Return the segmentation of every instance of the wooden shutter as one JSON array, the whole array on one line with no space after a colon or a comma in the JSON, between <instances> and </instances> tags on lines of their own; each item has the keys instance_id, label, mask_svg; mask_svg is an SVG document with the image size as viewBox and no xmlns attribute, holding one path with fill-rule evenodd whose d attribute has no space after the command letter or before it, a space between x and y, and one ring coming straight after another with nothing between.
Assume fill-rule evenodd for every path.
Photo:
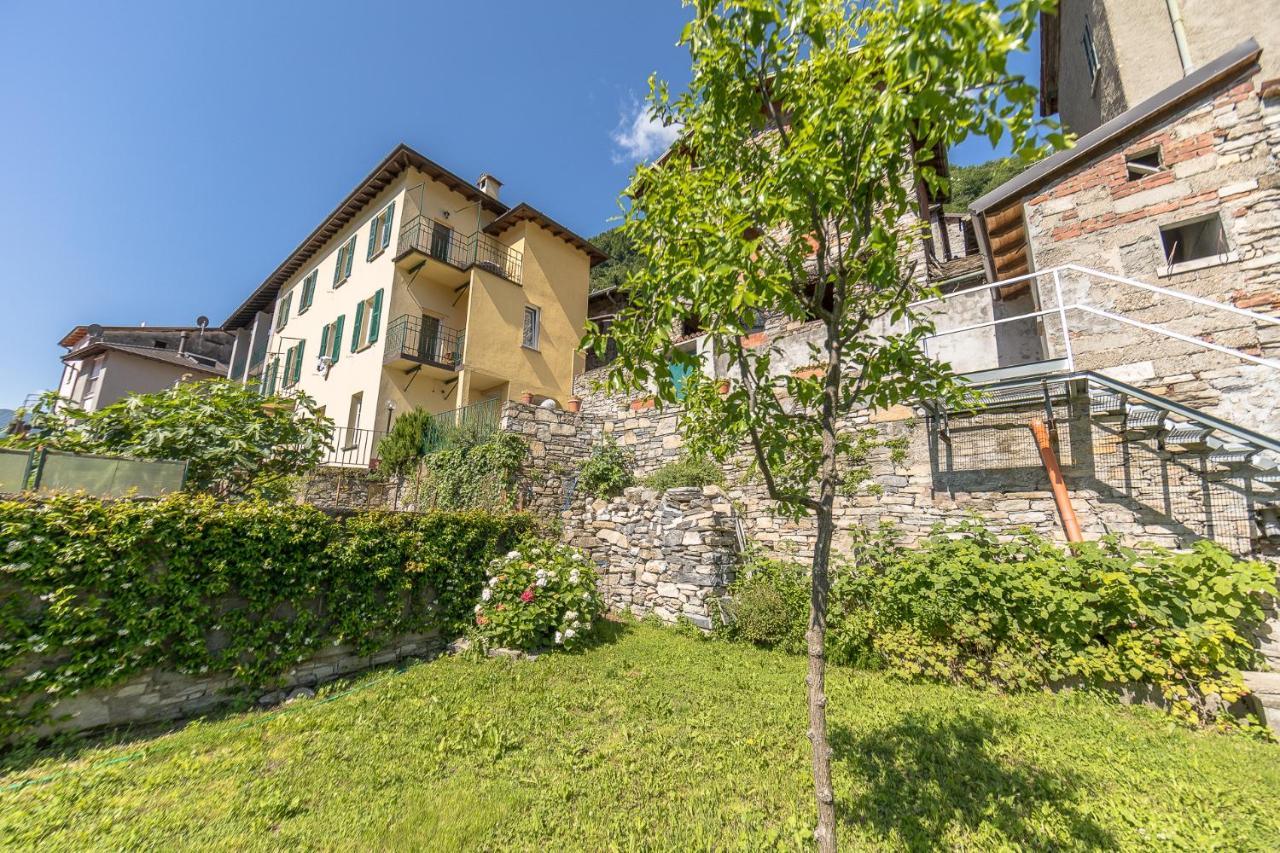
<instances>
[{"instance_id":1,"label":"wooden shutter","mask_svg":"<svg viewBox=\"0 0 1280 853\"><path fill-rule=\"evenodd\" d=\"M299 382L301 373L304 353L305 340L300 340L296 348L296 353L294 361L293 383Z\"/></svg>"},{"instance_id":2,"label":"wooden shutter","mask_svg":"<svg viewBox=\"0 0 1280 853\"><path fill-rule=\"evenodd\" d=\"M333 334L331 358L334 365L339 361L341 342L345 320L345 315L340 315L335 322Z\"/></svg>"},{"instance_id":3,"label":"wooden shutter","mask_svg":"<svg viewBox=\"0 0 1280 853\"><path fill-rule=\"evenodd\" d=\"M284 371L283 384L287 385L292 383L293 370L294 366L294 360L296 347L289 347L286 353L284 365Z\"/></svg>"},{"instance_id":4,"label":"wooden shutter","mask_svg":"<svg viewBox=\"0 0 1280 853\"><path fill-rule=\"evenodd\" d=\"M320 355L328 355L328 345L332 324L325 324L323 327L319 347Z\"/></svg>"},{"instance_id":5,"label":"wooden shutter","mask_svg":"<svg viewBox=\"0 0 1280 853\"><path fill-rule=\"evenodd\" d=\"M376 216L370 221L370 226L368 235L366 259L371 260L378 245L380 234L380 217Z\"/></svg>"},{"instance_id":6,"label":"wooden shutter","mask_svg":"<svg viewBox=\"0 0 1280 853\"><path fill-rule=\"evenodd\" d=\"M275 395L276 381L276 377L279 361L277 356L268 366L264 374L265 381L264 385L266 397Z\"/></svg>"},{"instance_id":7,"label":"wooden shutter","mask_svg":"<svg viewBox=\"0 0 1280 853\"><path fill-rule=\"evenodd\" d=\"M344 273L344 279L351 275L354 252L356 245L356 237L354 234L348 242Z\"/></svg>"},{"instance_id":8,"label":"wooden shutter","mask_svg":"<svg viewBox=\"0 0 1280 853\"><path fill-rule=\"evenodd\" d=\"M290 291L280 303L278 310L276 321L276 330L282 329L288 321L293 293Z\"/></svg>"},{"instance_id":9,"label":"wooden shutter","mask_svg":"<svg viewBox=\"0 0 1280 853\"><path fill-rule=\"evenodd\" d=\"M343 258L343 253L345 246L339 248L336 257L336 261L333 278L333 285L336 287L342 280Z\"/></svg>"},{"instance_id":10,"label":"wooden shutter","mask_svg":"<svg viewBox=\"0 0 1280 853\"><path fill-rule=\"evenodd\" d=\"M382 248L386 248L389 244L394 216L395 202L393 201L388 207L385 212L385 219L383 224L382 243Z\"/></svg>"},{"instance_id":11,"label":"wooden shutter","mask_svg":"<svg viewBox=\"0 0 1280 853\"><path fill-rule=\"evenodd\" d=\"M351 352L356 352L360 342L361 331L364 309L364 301L358 302L354 317L353 329L350 347Z\"/></svg>"},{"instance_id":12,"label":"wooden shutter","mask_svg":"<svg viewBox=\"0 0 1280 853\"><path fill-rule=\"evenodd\" d=\"M383 295L383 289L379 289L375 294L373 300L372 308L369 319L369 325L367 337L368 342L372 343L378 340L380 316L381 315Z\"/></svg>"}]
</instances>

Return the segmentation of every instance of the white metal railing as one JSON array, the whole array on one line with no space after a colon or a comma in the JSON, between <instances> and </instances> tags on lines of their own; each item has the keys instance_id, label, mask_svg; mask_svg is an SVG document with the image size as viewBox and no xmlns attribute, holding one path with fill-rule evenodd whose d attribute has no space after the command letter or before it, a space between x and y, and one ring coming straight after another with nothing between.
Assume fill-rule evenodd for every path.
<instances>
[{"instance_id":1,"label":"white metal railing","mask_svg":"<svg viewBox=\"0 0 1280 853\"><path fill-rule=\"evenodd\" d=\"M1037 299L1041 296L1039 282L1044 277L1051 277L1054 297L1054 307L1040 308L1009 317L1002 317L934 332L924 339L925 352L929 355L929 343L944 337L990 328L1017 321L1027 321L1057 315L1066 369L1075 371L1075 355L1072 349L1068 312L1080 312L1143 330L1279 371L1280 361L1252 354L1159 325L1142 321L1077 300L1069 303L1063 297L1063 274L1070 272L1153 293L1166 298L1227 312L1257 323L1280 326L1280 318L1209 299L1074 264L1067 264L917 301L910 306L916 309L934 304L945 305L951 301L999 288L1003 289L1027 280L1036 286Z\"/></svg>"}]
</instances>

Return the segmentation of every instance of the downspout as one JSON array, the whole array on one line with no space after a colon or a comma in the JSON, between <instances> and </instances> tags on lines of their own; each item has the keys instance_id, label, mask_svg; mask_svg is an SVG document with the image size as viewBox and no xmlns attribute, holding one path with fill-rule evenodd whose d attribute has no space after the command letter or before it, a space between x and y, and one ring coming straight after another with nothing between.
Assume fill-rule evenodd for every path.
<instances>
[{"instance_id":1,"label":"downspout","mask_svg":"<svg viewBox=\"0 0 1280 853\"><path fill-rule=\"evenodd\" d=\"M1043 420L1035 419L1030 425L1042 462L1048 477L1055 502L1067 540L1073 543L1084 541L1078 521L1069 497L1056 455L1051 445L1049 432Z\"/></svg>"},{"instance_id":2,"label":"downspout","mask_svg":"<svg viewBox=\"0 0 1280 853\"><path fill-rule=\"evenodd\" d=\"M1175 42L1182 68L1184 77L1193 72L1195 67L1191 59L1184 23L1177 0L1165 0L1166 5L1172 26Z\"/></svg>"}]
</instances>

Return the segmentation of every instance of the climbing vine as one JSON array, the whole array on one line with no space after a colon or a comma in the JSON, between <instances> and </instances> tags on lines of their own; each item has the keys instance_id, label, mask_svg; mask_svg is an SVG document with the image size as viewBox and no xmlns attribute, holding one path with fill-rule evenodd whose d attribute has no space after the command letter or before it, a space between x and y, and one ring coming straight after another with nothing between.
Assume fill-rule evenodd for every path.
<instances>
[{"instance_id":1,"label":"climbing vine","mask_svg":"<svg viewBox=\"0 0 1280 853\"><path fill-rule=\"evenodd\" d=\"M368 513L337 520L312 507L253 501L226 504L208 496L177 494L157 502L107 501L69 495L38 502L0 501L0 739L41 720L53 702L86 689L112 685L146 669L159 668L195 675L224 673L246 688L267 685L327 643L350 643L360 655L371 653L399 634L428 632L459 633L470 620L490 561L513 548L533 527L529 516L478 512Z\"/></svg>"}]
</instances>

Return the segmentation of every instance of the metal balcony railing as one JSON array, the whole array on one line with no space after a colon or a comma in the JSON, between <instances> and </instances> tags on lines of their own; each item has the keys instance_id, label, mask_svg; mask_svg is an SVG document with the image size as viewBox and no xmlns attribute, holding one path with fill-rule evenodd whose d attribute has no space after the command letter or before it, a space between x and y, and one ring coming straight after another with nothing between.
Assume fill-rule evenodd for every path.
<instances>
[{"instance_id":1,"label":"metal balcony railing","mask_svg":"<svg viewBox=\"0 0 1280 853\"><path fill-rule=\"evenodd\" d=\"M344 467L370 467L376 463L377 446L386 433L383 431L335 426L333 430L325 452L319 464L323 466Z\"/></svg>"},{"instance_id":2,"label":"metal balcony railing","mask_svg":"<svg viewBox=\"0 0 1280 853\"><path fill-rule=\"evenodd\" d=\"M388 324L384 354L384 364L401 358L450 370L456 370L461 366L464 337L464 331L447 327L422 316L403 315L396 318Z\"/></svg>"},{"instance_id":3,"label":"metal balcony railing","mask_svg":"<svg viewBox=\"0 0 1280 853\"><path fill-rule=\"evenodd\" d=\"M451 228L426 217L419 215L404 223L399 233L397 248L397 256L416 251L462 270L475 266L519 284L522 280L522 254L502 244L487 234L479 233L463 236Z\"/></svg>"}]
</instances>

